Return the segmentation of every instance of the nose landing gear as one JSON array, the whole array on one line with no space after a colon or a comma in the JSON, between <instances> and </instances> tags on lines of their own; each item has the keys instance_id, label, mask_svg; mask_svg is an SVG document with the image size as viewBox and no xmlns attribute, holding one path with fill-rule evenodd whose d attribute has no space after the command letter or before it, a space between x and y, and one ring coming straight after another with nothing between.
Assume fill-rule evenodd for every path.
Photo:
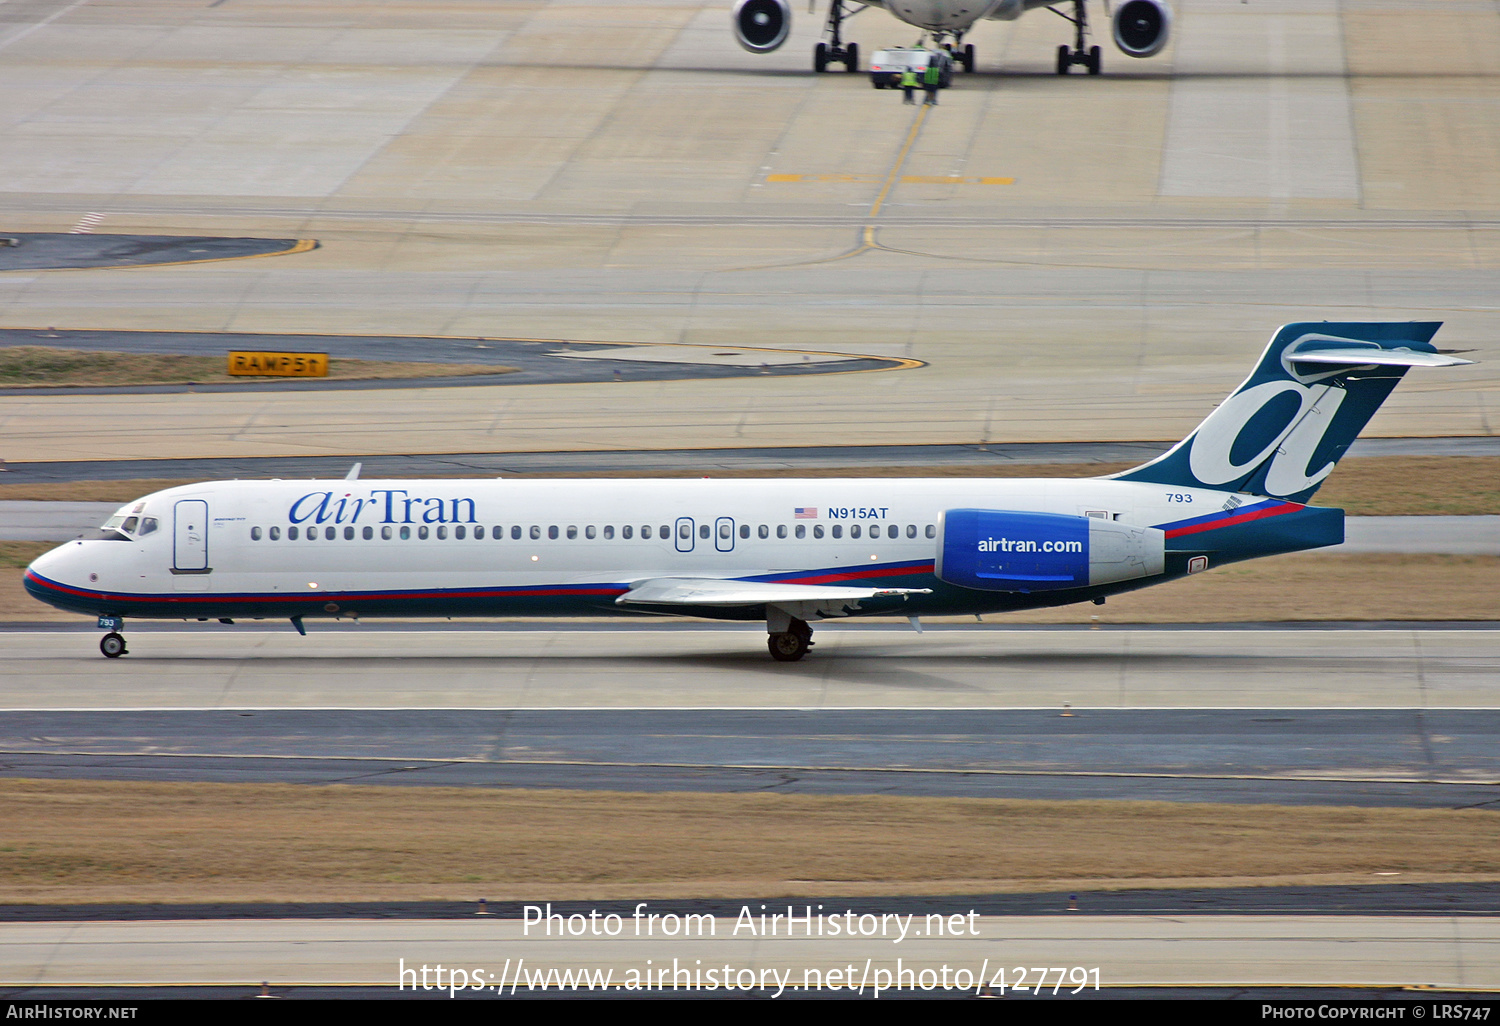
<instances>
[{"instance_id":1,"label":"nose landing gear","mask_svg":"<svg viewBox=\"0 0 1500 1026\"><path fill-rule=\"evenodd\" d=\"M1090 75L1100 75L1102 66L1100 46L1093 46L1085 49L1086 36L1089 32L1085 0L1073 0L1075 14L1071 17L1049 6L1049 10L1075 25L1075 45L1071 50L1066 44L1059 47L1057 61L1057 75L1067 75L1073 65L1082 65Z\"/></svg>"},{"instance_id":2,"label":"nose landing gear","mask_svg":"<svg viewBox=\"0 0 1500 1026\"><path fill-rule=\"evenodd\" d=\"M118 658L127 653L125 638L119 632L111 631L102 637L99 646L102 654L108 658Z\"/></svg>"}]
</instances>

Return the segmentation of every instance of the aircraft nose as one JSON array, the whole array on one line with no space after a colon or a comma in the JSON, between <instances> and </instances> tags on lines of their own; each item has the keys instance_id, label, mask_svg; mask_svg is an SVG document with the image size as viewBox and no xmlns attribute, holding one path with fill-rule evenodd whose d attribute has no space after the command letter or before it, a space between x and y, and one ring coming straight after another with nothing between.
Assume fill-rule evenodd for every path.
<instances>
[{"instance_id":1,"label":"aircraft nose","mask_svg":"<svg viewBox=\"0 0 1500 1026\"><path fill-rule=\"evenodd\" d=\"M27 568L26 577L36 576L62 584L76 585L78 582L71 580L70 566L75 562L69 550L76 547L77 543L70 542L41 554Z\"/></svg>"}]
</instances>

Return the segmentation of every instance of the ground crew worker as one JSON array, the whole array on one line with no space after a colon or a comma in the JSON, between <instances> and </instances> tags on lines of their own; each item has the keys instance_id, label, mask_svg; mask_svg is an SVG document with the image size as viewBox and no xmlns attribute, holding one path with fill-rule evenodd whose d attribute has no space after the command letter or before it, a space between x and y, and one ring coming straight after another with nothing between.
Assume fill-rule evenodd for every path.
<instances>
[{"instance_id":1,"label":"ground crew worker","mask_svg":"<svg viewBox=\"0 0 1500 1026\"><path fill-rule=\"evenodd\" d=\"M939 87L940 71L937 62L933 59L926 67L923 77L923 83L926 93L925 105L937 105L937 96Z\"/></svg>"},{"instance_id":2,"label":"ground crew worker","mask_svg":"<svg viewBox=\"0 0 1500 1026\"><path fill-rule=\"evenodd\" d=\"M900 75L900 85L904 92L904 104L914 104L914 90L919 84L918 76L912 68L908 67Z\"/></svg>"}]
</instances>

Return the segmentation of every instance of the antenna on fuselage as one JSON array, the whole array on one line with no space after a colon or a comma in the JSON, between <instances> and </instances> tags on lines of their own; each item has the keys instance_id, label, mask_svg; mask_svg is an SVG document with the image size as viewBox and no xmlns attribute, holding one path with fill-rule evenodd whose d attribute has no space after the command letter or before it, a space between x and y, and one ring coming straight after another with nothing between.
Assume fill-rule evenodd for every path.
<instances>
[{"instance_id":1,"label":"antenna on fuselage","mask_svg":"<svg viewBox=\"0 0 1500 1026\"><path fill-rule=\"evenodd\" d=\"M362 462L356 462L351 468L345 476L343 480L354 480L358 479L362 466Z\"/></svg>"}]
</instances>

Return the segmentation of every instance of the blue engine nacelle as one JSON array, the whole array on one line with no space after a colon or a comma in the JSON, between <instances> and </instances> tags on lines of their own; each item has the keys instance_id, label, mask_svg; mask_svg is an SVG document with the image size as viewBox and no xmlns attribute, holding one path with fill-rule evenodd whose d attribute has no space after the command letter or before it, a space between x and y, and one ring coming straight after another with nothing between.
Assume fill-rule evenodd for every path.
<instances>
[{"instance_id":1,"label":"blue engine nacelle","mask_svg":"<svg viewBox=\"0 0 1500 1026\"><path fill-rule=\"evenodd\" d=\"M1030 592L1083 588L1158 575L1164 572L1165 532L1155 528L1134 526L1097 518L1033 512L974 509L950 509L941 518L935 576L950 584L983 591Z\"/></svg>"}]
</instances>

